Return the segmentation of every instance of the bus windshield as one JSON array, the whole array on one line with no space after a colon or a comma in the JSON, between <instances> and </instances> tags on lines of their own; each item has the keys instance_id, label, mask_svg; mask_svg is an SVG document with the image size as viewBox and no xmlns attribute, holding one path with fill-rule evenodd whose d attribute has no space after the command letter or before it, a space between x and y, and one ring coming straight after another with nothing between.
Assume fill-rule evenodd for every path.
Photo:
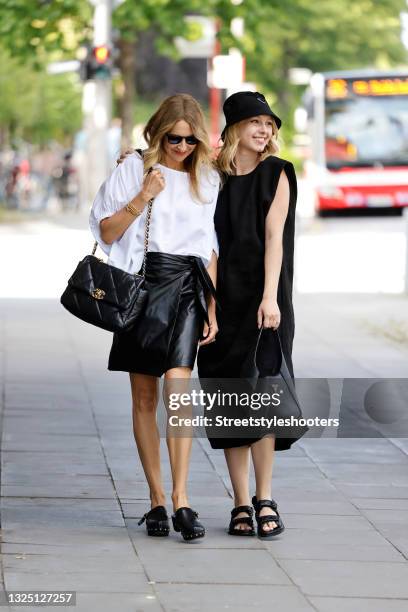
<instances>
[{"instance_id":1,"label":"bus windshield","mask_svg":"<svg viewBox=\"0 0 408 612\"><path fill-rule=\"evenodd\" d=\"M399 165L408 165L408 95L369 96L347 97L341 99L326 99L325 106L325 144L326 162L328 168L338 168L346 166Z\"/></svg>"}]
</instances>

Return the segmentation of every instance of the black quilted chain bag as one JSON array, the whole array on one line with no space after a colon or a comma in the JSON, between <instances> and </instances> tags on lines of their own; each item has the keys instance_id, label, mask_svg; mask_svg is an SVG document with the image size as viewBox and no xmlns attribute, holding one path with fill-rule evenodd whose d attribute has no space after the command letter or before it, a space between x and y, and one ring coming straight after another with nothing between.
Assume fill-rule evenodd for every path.
<instances>
[{"instance_id":1,"label":"black quilted chain bag","mask_svg":"<svg viewBox=\"0 0 408 612\"><path fill-rule=\"evenodd\" d=\"M67 287L60 298L61 304L72 314L84 321L111 332L120 332L129 329L135 322L142 311L147 295L145 284L146 259L148 248L150 221L153 203L153 198L148 203L145 229L143 265L141 274L132 274L104 262L94 255L98 244L96 241L92 253L84 257L78 264L74 272L68 281Z\"/></svg>"}]
</instances>

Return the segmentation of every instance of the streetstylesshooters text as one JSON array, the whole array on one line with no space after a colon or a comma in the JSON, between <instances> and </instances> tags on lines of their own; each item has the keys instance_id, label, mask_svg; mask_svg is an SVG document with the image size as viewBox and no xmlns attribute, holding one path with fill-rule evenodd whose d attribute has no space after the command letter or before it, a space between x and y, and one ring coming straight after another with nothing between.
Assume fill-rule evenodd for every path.
<instances>
[{"instance_id":1,"label":"streetstylesshooters text","mask_svg":"<svg viewBox=\"0 0 408 612\"><path fill-rule=\"evenodd\" d=\"M281 403L282 390L271 393L252 393L222 392L208 393L201 389L182 393L170 393L168 397L168 409L172 411L197 407L210 411L217 407L228 407L232 409L237 406L246 407L255 411L264 408L278 407ZM181 427L210 427L214 425L220 427L260 427L269 429L278 427L315 426L328 426L339 427L339 418L324 418L316 417L310 418L296 417L292 415L288 417L280 417L276 415L271 417L259 416L249 416L244 418L230 417L223 415L216 415L215 419L209 415L182 416L178 414L169 415L168 422L170 426Z\"/></svg>"}]
</instances>

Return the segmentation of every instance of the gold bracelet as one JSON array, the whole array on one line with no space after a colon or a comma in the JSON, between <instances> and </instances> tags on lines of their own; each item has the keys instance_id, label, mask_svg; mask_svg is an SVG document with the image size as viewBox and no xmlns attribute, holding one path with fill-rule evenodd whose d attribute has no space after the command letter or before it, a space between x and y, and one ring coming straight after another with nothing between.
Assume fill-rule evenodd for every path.
<instances>
[{"instance_id":1,"label":"gold bracelet","mask_svg":"<svg viewBox=\"0 0 408 612\"><path fill-rule=\"evenodd\" d=\"M126 210L130 213L135 217L137 217L141 215L142 213L142 211L141 211L136 208L135 209L134 203L133 205L131 200L126 206Z\"/></svg>"}]
</instances>

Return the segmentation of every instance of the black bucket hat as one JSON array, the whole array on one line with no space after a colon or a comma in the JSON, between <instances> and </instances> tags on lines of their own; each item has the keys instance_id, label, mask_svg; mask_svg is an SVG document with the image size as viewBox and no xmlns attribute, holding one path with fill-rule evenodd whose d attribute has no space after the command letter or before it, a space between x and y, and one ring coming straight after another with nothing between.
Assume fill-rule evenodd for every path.
<instances>
[{"instance_id":1,"label":"black bucket hat","mask_svg":"<svg viewBox=\"0 0 408 612\"><path fill-rule=\"evenodd\" d=\"M282 124L281 119L272 111L263 94L258 92L246 91L234 93L225 100L223 107L223 111L225 116L226 124L221 134L221 139L224 140L225 133L225 129L231 125L248 118L259 115L270 115L274 120L279 130Z\"/></svg>"}]
</instances>

